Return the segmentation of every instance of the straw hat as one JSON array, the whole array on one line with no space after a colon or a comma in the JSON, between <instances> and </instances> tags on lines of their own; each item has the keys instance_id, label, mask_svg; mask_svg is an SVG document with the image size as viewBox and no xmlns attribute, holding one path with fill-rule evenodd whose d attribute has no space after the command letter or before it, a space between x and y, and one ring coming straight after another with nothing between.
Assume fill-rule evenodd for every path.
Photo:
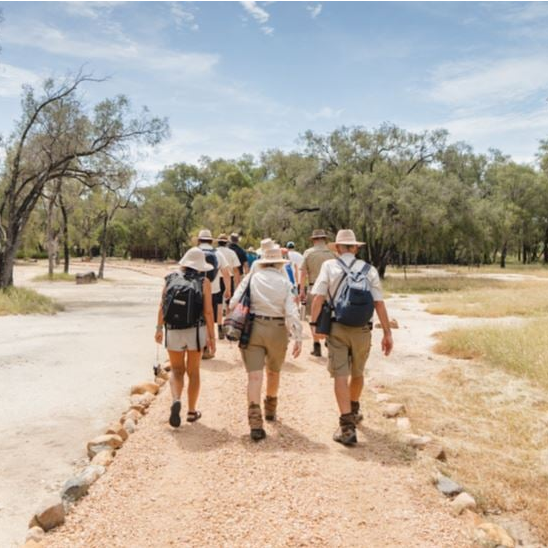
<instances>
[{"instance_id":1,"label":"straw hat","mask_svg":"<svg viewBox=\"0 0 548 548\"><path fill-rule=\"evenodd\" d=\"M357 241L353 230L347 229L342 229L338 231L335 242L328 244L329 249L336 252L336 246L339 245L356 246L360 246L364 245L364 242Z\"/></svg>"},{"instance_id":2,"label":"straw hat","mask_svg":"<svg viewBox=\"0 0 548 548\"><path fill-rule=\"evenodd\" d=\"M192 247L187 251L183 257L179 262L180 267L188 267L200 272L206 272L212 270L214 267L206 261L204 252L200 248L196 247Z\"/></svg>"},{"instance_id":3,"label":"straw hat","mask_svg":"<svg viewBox=\"0 0 548 548\"><path fill-rule=\"evenodd\" d=\"M278 246L271 247L273 248L263 250L261 258L256 261L259 264L287 263L290 261L285 260L282 256L282 249Z\"/></svg>"},{"instance_id":4,"label":"straw hat","mask_svg":"<svg viewBox=\"0 0 548 548\"><path fill-rule=\"evenodd\" d=\"M224 232L217 237L217 241L220 242L228 242L228 237Z\"/></svg>"},{"instance_id":5,"label":"straw hat","mask_svg":"<svg viewBox=\"0 0 548 548\"><path fill-rule=\"evenodd\" d=\"M201 229L197 237L199 241L200 240L209 241L213 241L213 238L210 230L206 229Z\"/></svg>"},{"instance_id":6,"label":"straw hat","mask_svg":"<svg viewBox=\"0 0 548 548\"><path fill-rule=\"evenodd\" d=\"M275 241L270 238L267 238L260 241L260 248L262 252L263 252L269 249L273 249L276 245Z\"/></svg>"},{"instance_id":7,"label":"straw hat","mask_svg":"<svg viewBox=\"0 0 548 548\"><path fill-rule=\"evenodd\" d=\"M315 229L312 234L310 238L310 239L314 240L315 239L326 239L329 237L328 236L323 229Z\"/></svg>"}]
</instances>

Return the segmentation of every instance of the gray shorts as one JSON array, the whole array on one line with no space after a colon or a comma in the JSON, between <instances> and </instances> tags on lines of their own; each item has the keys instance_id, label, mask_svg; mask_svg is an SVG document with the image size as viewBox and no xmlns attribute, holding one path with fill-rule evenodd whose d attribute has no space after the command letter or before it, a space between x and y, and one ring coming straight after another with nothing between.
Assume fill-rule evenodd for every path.
<instances>
[{"instance_id":1,"label":"gray shorts","mask_svg":"<svg viewBox=\"0 0 548 548\"><path fill-rule=\"evenodd\" d=\"M202 350L206 347L207 338L206 325L199 327L200 348L197 348L197 329L194 327L183 329L167 329L166 346L168 350L179 352L186 350L193 351Z\"/></svg>"}]
</instances>

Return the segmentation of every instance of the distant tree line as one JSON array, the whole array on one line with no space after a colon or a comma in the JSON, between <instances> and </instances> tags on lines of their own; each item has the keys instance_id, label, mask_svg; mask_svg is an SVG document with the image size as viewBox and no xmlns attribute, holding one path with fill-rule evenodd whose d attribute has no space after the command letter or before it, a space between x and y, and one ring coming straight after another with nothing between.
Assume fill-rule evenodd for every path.
<instances>
[{"instance_id":1,"label":"distant tree line","mask_svg":"<svg viewBox=\"0 0 548 548\"><path fill-rule=\"evenodd\" d=\"M40 186L32 212L20 228L19 256L50 256L51 267L63 257L67 271L69 256L112 255L153 259L179 258L192 243L192 236L203 226L217 233L236 231L242 234L244 245L256 245L267 235L281 242L292 240L302 249L309 245L309 236L314 228L324 228L334 235L340 227L351 227L366 244L361 253L384 274L387 265L439 264L499 264L503 268L510 255L525 264L539 262L548 264L548 141L540 142L536 165L519 164L497 150L478 155L467 143L448 143L446 130L415 133L387 124L375 129L341 128L326 136L307 131L297 152L266 151L258 159L245 155L238 159L213 159L204 157L195 164L175 163L162 171L153 185L134 188L132 168L111 155L110 132L114 131L113 143L141 137L157 143L166 131L165 122L147 118L124 121L126 100L110 101L95 108L96 119L82 118L83 130L72 126L79 123L78 105L62 102L50 111L36 134L28 141L24 167L14 172L21 131L40 103L27 94L22 125L11 142L2 181L3 193L0 212L3 228L20 221L17 211L8 216L5 204L15 180L16 190L33 173ZM53 166L50 156L58 147L65 151L64 161ZM107 150L86 156L104 142ZM18 200L29 191L19 191ZM74 138L82 132L82 141ZM64 121L70 112L70 123Z\"/></svg>"}]
</instances>

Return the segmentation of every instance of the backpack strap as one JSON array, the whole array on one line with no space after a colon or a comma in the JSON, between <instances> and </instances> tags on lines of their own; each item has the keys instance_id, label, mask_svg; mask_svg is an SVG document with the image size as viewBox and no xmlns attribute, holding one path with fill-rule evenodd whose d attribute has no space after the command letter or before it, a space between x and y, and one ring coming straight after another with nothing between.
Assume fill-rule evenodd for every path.
<instances>
[{"instance_id":1,"label":"backpack strap","mask_svg":"<svg viewBox=\"0 0 548 548\"><path fill-rule=\"evenodd\" d=\"M336 288L335 292L333 296L330 293L328 288L328 296L331 302L331 307L333 304L336 296L343 282L347 276L351 271L351 269L358 259L354 259L350 266L347 266L345 262L339 257L336 259L343 269L343 275L340 280Z\"/></svg>"}]
</instances>

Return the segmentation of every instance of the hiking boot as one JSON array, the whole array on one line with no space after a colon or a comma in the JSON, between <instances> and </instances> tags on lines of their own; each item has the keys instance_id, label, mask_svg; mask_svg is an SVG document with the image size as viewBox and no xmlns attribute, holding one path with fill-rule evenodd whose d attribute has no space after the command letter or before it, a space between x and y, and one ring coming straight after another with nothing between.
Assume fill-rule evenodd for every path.
<instances>
[{"instance_id":1,"label":"hiking boot","mask_svg":"<svg viewBox=\"0 0 548 548\"><path fill-rule=\"evenodd\" d=\"M265 420L270 421L276 421L277 397L267 396L264 400Z\"/></svg>"},{"instance_id":2,"label":"hiking boot","mask_svg":"<svg viewBox=\"0 0 548 548\"><path fill-rule=\"evenodd\" d=\"M363 421L363 415L360 411L360 402L358 401L351 401L351 407L352 413L354 417L354 422L356 425Z\"/></svg>"},{"instance_id":3,"label":"hiking boot","mask_svg":"<svg viewBox=\"0 0 548 548\"><path fill-rule=\"evenodd\" d=\"M224 330L222 325L219 324L218 327L218 339L220 340L224 340L225 338Z\"/></svg>"},{"instance_id":4,"label":"hiking boot","mask_svg":"<svg viewBox=\"0 0 548 548\"><path fill-rule=\"evenodd\" d=\"M340 416L339 422L340 426L333 436L333 440L337 442L347 446L351 446L357 443L357 439L354 420L354 417L352 413L348 413Z\"/></svg>"},{"instance_id":5,"label":"hiking boot","mask_svg":"<svg viewBox=\"0 0 548 548\"><path fill-rule=\"evenodd\" d=\"M203 359L205 360L214 358L215 354L211 353L208 349L206 349L203 351L202 358Z\"/></svg>"},{"instance_id":6,"label":"hiking boot","mask_svg":"<svg viewBox=\"0 0 548 548\"><path fill-rule=\"evenodd\" d=\"M266 437L266 433L263 428L263 420L260 406L254 403L250 403L248 410L248 418L250 429L250 436L253 441L260 441Z\"/></svg>"},{"instance_id":7,"label":"hiking boot","mask_svg":"<svg viewBox=\"0 0 548 548\"><path fill-rule=\"evenodd\" d=\"M321 350L321 346L320 342L314 342L313 349L311 352L311 355L317 357L321 357L322 355Z\"/></svg>"},{"instance_id":8,"label":"hiking boot","mask_svg":"<svg viewBox=\"0 0 548 548\"><path fill-rule=\"evenodd\" d=\"M170 415L169 419L169 423L172 427L176 428L180 426L181 422L180 414L181 408L181 402L178 400L172 403Z\"/></svg>"}]
</instances>

